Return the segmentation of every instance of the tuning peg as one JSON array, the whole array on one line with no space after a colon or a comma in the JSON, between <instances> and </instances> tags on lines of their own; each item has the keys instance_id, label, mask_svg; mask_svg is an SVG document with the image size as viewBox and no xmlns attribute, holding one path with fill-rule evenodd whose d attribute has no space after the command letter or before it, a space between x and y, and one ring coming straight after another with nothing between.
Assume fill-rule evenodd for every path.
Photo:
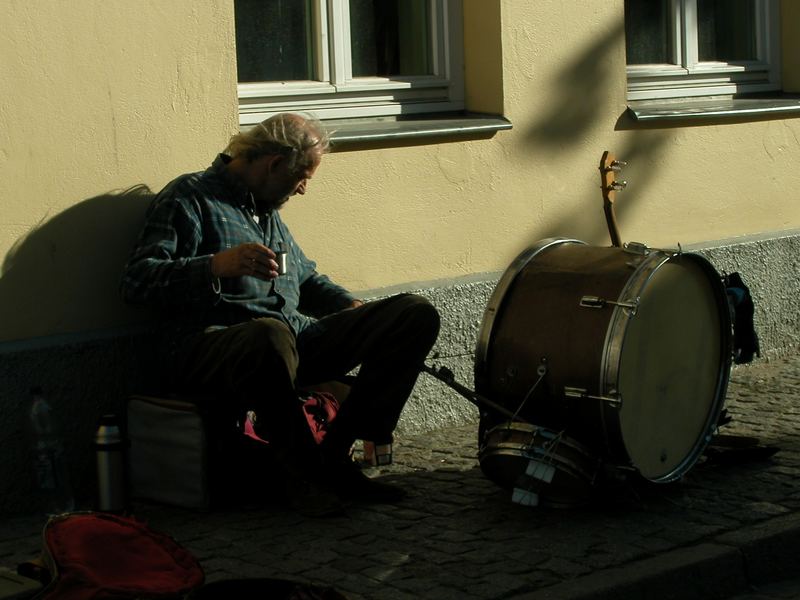
<instances>
[{"instance_id":1,"label":"tuning peg","mask_svg":"<svg viewBox=\"0 0 800 600\"><path fill-rule=\"evenodd\" d=\"M610 170L614 172L620 172L626 165L627 167L627 162L625 161L615 160L611 162L610 166Z\"/></svg>"},{"instance_id":2,"label":"tuning peg","mask_svg":"<svg viewBox=\"0 0 800 600\"><path fill-rule=\"evenodd\" d=\"M607 188L608 190L619 191L624 190L627 186L627 181L613 181Z\"/></svg>"}]
</instances>

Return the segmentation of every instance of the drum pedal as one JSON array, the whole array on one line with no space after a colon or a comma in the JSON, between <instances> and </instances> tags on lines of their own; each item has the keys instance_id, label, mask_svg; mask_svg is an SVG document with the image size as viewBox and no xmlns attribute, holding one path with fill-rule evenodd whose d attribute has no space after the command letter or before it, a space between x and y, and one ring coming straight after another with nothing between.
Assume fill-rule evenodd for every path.
<instances>
[{"instance_id":1,"label":"drum pedal","mask_svg":"<svg viewBox=\"0 0 800 600\"><path fill-rule=\"evenodd\" d=\"M531 459L528 464L525 473L525 475L533 479L541 481L548 484L552 482L554 476L556 471L554 466L537 460Z\"/></svg>"},{"instance_id":2,"label":"drum pedal","mask_svg":"<svg viewBox=\"0 0 800 600\"><path fill-rule=\"evenodd\" d=\"M543 461L539 458L531 458L528 462L525 471L517 479L512 489L512 502L524 506L540 506L547 497L546 491L550 486L556 473L556 469L554 465Z\"/></svg>"},{"instance_id":3,"label":"drum pedal","mask_svg":"<svg viewBox=\"0 0 800 600\"><path fill-rule=\"evenodd\" d=\"M511 502L524 506L531 506L535 507L539 505L539 495L532 491L519 488L514 488L512 494Z\"/></svg>"}]
</instances>

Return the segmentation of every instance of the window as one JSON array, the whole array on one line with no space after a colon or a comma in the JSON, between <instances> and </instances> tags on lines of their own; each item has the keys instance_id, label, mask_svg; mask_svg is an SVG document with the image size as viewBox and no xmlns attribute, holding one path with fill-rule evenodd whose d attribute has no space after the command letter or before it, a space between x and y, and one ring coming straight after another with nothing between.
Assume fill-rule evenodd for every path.
<instances>
[{"instance_id":1,"label":"window","mask_svg":"<svg viewBox=\"0 0 800 600\"><path fill-rule=\"evenodd\" d=\"M632 100L753 93L780 89L778 55L778 0L625 0L625 25L628 78L628 99Z\"/></svg>"},{"instance_id":2,"label":"window","mask_svg":"<svg viewBox=\"0 0 800 600\"><path fill-rule=\"evenodd\" d=\"M461 0L234 0L237 52L240 123L244 125L257 123L271 114L287 110L313 112L322 119L463 110L462 41Z\"/></svg>"}]
</instances>

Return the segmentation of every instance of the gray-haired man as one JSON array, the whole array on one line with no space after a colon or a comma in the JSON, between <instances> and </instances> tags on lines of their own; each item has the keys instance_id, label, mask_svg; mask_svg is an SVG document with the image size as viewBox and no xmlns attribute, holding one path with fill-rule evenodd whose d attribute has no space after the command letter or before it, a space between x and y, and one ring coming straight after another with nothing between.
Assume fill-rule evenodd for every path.
<instances>
[{"instance_id":1,"label":"gray-haired man","mask_svg":"<svg viewBox=\"0 0 800 600\"><path fill-rule=\"evenodd\" d=\"M254 410L259 416L257 433L268 438L293 476L296 492L289 497L299 509L327 509L331 498L372 501L396 501L404 495L401 489L365 477L347 455L355 439L367 439L379 444L389 443L401 412L413 388L421 365L439 334L439 314L427 300L409 293L365 304L320 273L297 244L277 212L292 196L305 193L328 148L328 138L319 122L293 114L280 114L235 137L207 171L181 176L163 188L151 205L141 235L125 268L120 291L127 302L162 306L175 332L169 366L178 391L212 393L217 400L239 411ZM346 400L321 445L314 445L297 397L297 387L340 378L358 366L359 371Z\"/></svg>"}]
</instances>

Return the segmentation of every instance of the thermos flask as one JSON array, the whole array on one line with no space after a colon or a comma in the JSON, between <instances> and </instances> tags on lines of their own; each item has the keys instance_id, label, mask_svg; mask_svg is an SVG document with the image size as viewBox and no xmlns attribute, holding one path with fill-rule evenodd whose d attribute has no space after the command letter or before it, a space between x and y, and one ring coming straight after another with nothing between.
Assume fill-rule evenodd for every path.
<instances>
[{"instance_id":1,"label":"thermos flask","mask_svg":"<svg viewBox=\"0 0 800 600\"><path fill-rule=\"evenodd\" d=\"M95 436L95 445L97 472L97 511L122 513L128 508L126 466L126 449L127 445L124 440L116 416L111 414L101 417Z\"/></svg>"}]
</instances>

